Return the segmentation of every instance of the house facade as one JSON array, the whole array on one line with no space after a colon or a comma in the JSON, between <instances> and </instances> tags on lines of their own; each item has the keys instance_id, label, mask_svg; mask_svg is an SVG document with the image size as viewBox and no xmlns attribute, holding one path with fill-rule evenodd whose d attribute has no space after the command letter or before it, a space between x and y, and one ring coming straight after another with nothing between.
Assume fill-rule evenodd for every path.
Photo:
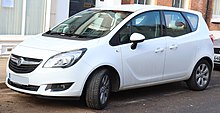
<instances>
[{"instance_id":1,"label":"house facade","mask_svg":"<svg viewBox=\"0 0 220 113\"><path fill-rule=\"evenodd\" d=\"M69 17L74 14L82 10L92 7L99 7L105 5L135 4L158 5L183 8L187 9L200 11L203 15L203 16L206 21L211 33L213 33L215 37L220 38L220 0L0 0L0 23L1 21L0 28L0 56L8 56L10 52L17 44L21 42L25 39L34 35L44 32L48 30Z\"/></svg>"}]
</instances>

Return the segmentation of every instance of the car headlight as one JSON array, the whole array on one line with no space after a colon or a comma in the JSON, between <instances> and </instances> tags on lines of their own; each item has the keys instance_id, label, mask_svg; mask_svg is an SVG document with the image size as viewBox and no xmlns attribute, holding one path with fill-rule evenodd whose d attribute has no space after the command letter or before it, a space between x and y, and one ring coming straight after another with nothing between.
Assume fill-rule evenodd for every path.
<instances>
[{"instance_id":1,"label":"car headlight","mask_svg":"<svg viewBox=\"0 0 220 113\"><path fill-rule=\"evenodd\" d=\"M71 66L75 64L83 55L86 51L88 49L83 48L83 49L76 50L65 52L60 53L49 58L47 62L45 63L43 67L46 68L66 68Z\"/></svg>"}]
</instances>

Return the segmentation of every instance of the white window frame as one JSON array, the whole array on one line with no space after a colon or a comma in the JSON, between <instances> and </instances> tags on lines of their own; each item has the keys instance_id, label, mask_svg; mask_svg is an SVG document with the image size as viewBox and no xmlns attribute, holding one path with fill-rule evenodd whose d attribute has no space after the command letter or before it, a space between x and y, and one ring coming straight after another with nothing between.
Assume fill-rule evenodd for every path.
<instances>
[{"instance_id":1,"label":"white window frame","mask_svg":"<svg viewBox=\"0 0 220 113\"><path fill-rule=\"evenodd\" d=\"M155 5L155 0L150 0L150 4L148 5ZM148 0L144 0L144 5L146 5L146 1ZM137 0L137 3L134 4L139 4L139 0Z\"/></svg>"},{"instance_id":2,"label":"white window frame","mask_svg":"<svg viewBox=\"0 0 220 113\"><path fill-rule=\"evenodd\" d=\"M215 14L214 15L215 5L213 7L213 12L211 20L212 23L220 23L220 13L219 15ZM215 6L217 6L219 7L219 8L216 8L220 10L220 6L220 4ZM215 3L215 1L213 2Z\"/></svg>"},{"instance_id":3,"label":"white window frame","mask_svg":"<svg viewBox=\"0 0 220 113\"><path fill-rule=\"evenodd\" d=\"M182 0L180 1L184 1L183 6L184 9L189 9L189 5L190 1L188 0ZM172 4L173 6L173 2L172 0ZM179 8L180 8L180 7L179 6Z\"/></svg>"},{"instance_id":4,"label":"white window frame","mask_svg":"<svg viewBox=\"0 0 220 113\"><path fill-rule=\"evenodd\" d=\"M0 54L3 55L9 55L10 54L12 49L17 45L14 44L3 44L5 45L1 45L1 53ZM10 51L9 52L9 50L10 50Z\"/></svg>"}]
</instances>

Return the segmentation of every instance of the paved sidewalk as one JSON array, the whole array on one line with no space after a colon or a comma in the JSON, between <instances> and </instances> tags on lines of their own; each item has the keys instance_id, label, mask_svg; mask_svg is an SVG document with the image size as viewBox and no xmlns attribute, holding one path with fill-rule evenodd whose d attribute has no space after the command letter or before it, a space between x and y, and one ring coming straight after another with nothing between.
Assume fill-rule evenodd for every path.
<instances>
[{"instance_id":1,"label":"paved sidewalk","mask_svg":"<svg viewBox=\"0 0 220 113\"><path fill-rule=\"evenodd\" d=\"M6 67L7 59L9 58L5 57L0 57L0 89L4 88L5 86L4 81L5 83L6 73Z\"/></svg>"}]
</instances>

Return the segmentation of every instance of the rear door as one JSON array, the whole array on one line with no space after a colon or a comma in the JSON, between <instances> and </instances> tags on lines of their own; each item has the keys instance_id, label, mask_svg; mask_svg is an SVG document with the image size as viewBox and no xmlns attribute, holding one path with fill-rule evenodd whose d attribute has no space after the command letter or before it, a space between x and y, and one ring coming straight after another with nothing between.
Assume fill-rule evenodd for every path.
<instances>
[{"instance_id":1,"label":"rear door","mask_svg":"<svg viewBox=\"0 0 220 113\"><path fill-rule=\"evenodd\" d=\"M167 31L166 29L167 41L167 47L165 63L164 71L164 75L163 80L177 79L185 76L189 70L193 67L190 67L193 60L196 54L196 37L195 33L190 32L192 31L189 25L184 17L181 12L169 11L164 11L164 15L166 24Z\"/></svg>"}]
</instances>

